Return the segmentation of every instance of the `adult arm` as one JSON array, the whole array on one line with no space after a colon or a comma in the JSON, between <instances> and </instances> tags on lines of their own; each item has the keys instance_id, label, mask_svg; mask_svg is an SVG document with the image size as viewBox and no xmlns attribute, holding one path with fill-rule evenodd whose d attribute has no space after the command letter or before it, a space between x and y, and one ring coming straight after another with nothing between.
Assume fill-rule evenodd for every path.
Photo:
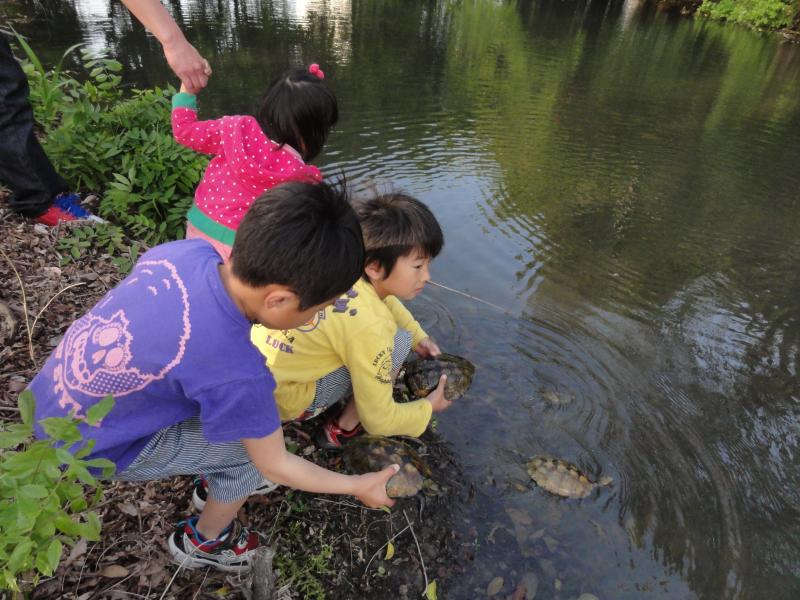
<instances>
[{"instance_id":1,"label":"adult arm","mask_svg":"<svg viewBox=\"0 0 800 600\"><path fill-rule=\"evenodd\" d=\"M211 72L208 63L186 39L184 35L169 13L159 0L121 0L128 9L161 43L168 64L190 91L196 92L205 87Z\"/></svg>"},{"instance_id":2,"label":"adult arm","mask_svg":"<svg viewBox=\"0 0 800 600\"><path fill-rule=\"evenodd\" d=\"M390 477L396 473L400 466L392 465L380 471L361 475L345 475L328 470L288 452L285 447L282 429L278 428L275 432L262 438L243 439L242 442L250 458L263 476L275 483L310 492L351 495L356 497L367 506L374 508L393 505L394 501L387 496L385 486Z\"/></svg>"}]
</instances>

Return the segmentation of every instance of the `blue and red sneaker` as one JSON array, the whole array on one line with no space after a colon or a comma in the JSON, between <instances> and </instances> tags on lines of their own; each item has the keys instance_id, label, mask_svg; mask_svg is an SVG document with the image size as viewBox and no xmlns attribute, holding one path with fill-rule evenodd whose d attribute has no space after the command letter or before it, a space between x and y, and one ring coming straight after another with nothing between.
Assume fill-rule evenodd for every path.
<instances>
[{"instance_id":1,"label":"blue and red sneaker","mask_svg":"<svg viewBox=\"0 0 800 600\"><path fill-rule=\"evenodd\" d=\"M74 193L63 193L56 196L49 208L41 215L36 218L36 222L52 227L56 226L59 222L82 221L91 221L105 224L105 220L91 213L80 205L80 196Z\"/></svg>"},{"instance_id":2,"label":"blue and red sneaker","mask_svg":"<svg viewBox=\"0 0 800 600\"><path fill-rule=\"evenodd\" d=\"M168 545L175 562L185 569L201 568L209 566L223 571L239 573L247 571L259 545L257 534L248 530L238 520L234 520L216 539L207 540L196 530L197 516L179 523L177 530L168 538Z\"/></svg>"}]
</instances>

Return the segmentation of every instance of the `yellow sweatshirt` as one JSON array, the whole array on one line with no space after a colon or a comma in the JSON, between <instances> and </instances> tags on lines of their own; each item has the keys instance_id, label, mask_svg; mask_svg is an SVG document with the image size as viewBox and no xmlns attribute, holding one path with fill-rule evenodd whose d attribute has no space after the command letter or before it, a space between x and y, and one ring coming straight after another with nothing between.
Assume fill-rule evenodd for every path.
<instances>
[{"instance_id":1,"label":"yellow sweatshirt","mask_svg":"<svg viewBox=\"0 0 800 600\"><path fill-rule=\"evenodd\" d=\"M257 325L251 329L251 340L264 355L277 383L275 396L281 418L285 420L296 418L311 405L316 391L316 381L344 365L349 370L359 416L366 431L373 434L419 436L426 428L432 413L430 402L424 399L407 403L394 403L391 376L393 343L398 327L408 330L412 336L412 349L427 335L397 297L389 296L381 301L372 285L361 278L350 291L303 326L289 330L273 330Z\"/></svg>"}]
</instances>

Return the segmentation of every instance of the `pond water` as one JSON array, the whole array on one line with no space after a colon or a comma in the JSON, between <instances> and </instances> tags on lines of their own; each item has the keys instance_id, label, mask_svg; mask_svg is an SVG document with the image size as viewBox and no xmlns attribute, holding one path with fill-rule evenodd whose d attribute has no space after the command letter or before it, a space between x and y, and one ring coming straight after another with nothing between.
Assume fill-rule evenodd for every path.
<instances>
[{"instance_id":1,"label":"pond water","mask_svg":"<svg viewBox=\"0 0 800 600\"><path fill-rule=\"evenodd\" d=\"M438 430L459 454L476 493L461 509L464 539L473 545L474 560L463 577L440 592L445 598L481 598L494 576L505 578L499 597L509 596L526 572L538 577L540 598L574 598L585 592L609 599L672 598L800 598L799 362L800 329L800 48L778 36L697 20L638 13L635 2L439 0L167 1L216 72L201 100L203 115L251 111L270 78L291 62L320 62L340 100L341 120L318 164L328 173L342 169L355 184L402 188L429 203L444 227L447 246L432 266L435 281L488 301L493 306L430 286L411 308L446 351L467 356L479 368L472 391L438 419ZM162 85L171 78L158 47L117 3L101 0L47 3L53 12L20 27L51 60L76 41L111 48L135 84ZM593 477L609 474L615 482L582 500L562 500L533 485L523 466L529 457L545 452L577 463ZM572 402L552 407L545 398L551 390Z\"/></svg>"}]
</instances>

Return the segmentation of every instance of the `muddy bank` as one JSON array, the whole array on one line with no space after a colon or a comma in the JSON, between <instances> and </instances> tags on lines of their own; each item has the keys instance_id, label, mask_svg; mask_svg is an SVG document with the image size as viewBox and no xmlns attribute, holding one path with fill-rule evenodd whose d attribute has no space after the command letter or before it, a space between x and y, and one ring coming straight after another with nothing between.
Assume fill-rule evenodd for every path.
<instances>
[{"instance_id":1,"label":"muddy bank","mask_svg":"<svg viewBox=\"0 0 800 600\"><path fill-rule=\"evenodd\" d=\"M251 498L239 515L276 551L275 564L282 598L420 598L428 582L436 580L439 598L447 598L448 583L469 565L470 544L464 543L453 531L471 491L448 444L429 430L416 445L432 469L438 493L400 500L390 512L365 508L352 498L306 494L282 488L267 496ZM19 420L15 400L62 337L67 327L124 277L123 273L132 259L129 240L110 242L102 227L79 236L80 227L47 228L30 224L6 209L0 197L0 245L8 260L0 254L0 306L9 309L0 313L0 417L4 423ZM179 521L192 514L191 501L192 483L189 477L138 485L116 483L108 484L99 511L103 524L101 541L66 549L55 576L38 584L34 598L162 598L242 598L242 580L209 570L183 571L176 575L165 540ZM339 455L318 450L310 439L312 425L288 426L284 429L289 449L331 469L343 469ZM39 315L29 340L24 315L30 323ZM23 302L20 281L26 292Z\"/></svg>"}]
</instances>

